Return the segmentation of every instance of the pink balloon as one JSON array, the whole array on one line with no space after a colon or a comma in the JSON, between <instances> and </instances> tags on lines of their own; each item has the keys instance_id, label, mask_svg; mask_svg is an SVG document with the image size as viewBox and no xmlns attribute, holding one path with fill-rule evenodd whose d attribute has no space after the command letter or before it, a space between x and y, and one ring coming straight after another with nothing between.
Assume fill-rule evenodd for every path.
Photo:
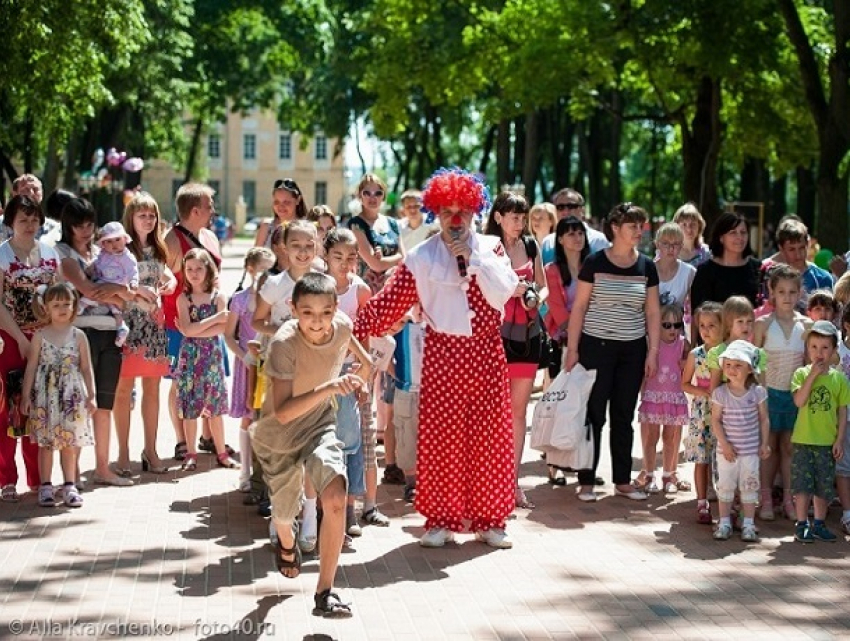
<instances>
[{"instance_id":1,"label":"pink balloon","mask_svg":"<svg viewBox=\"0 0 850 641\"><path fill-rule=\"evenodd\" d=\"M122 166L123 170L127 172L133 173L141 171L144 167L144 162L141 158L137 157L131 157L124 162Z\"/></svg>"}]
</instances>

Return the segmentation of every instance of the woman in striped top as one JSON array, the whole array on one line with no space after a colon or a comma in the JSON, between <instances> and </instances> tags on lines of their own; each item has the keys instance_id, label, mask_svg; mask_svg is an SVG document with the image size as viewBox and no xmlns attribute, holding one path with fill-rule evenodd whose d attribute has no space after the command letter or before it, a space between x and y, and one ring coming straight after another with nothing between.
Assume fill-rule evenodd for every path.
<instances>
[{"instance_id":1,"label":"woman in striped top","mask_svg":"<svg viewBox=\"0 0 850 641\"><path fill-rule=\"evenodd\" d=\"M595 439L593 469L579 471L579 499L588 502L597 500L593 488L599 458L601 433L610 401L611 428L610 441L613 480L616 495L636 500L645 500L647 495L631 483L631 455L633 439L633 418L638 395L644 376L654 375L657 364L660 331L659 278L653 261L638 252L637 247L647 215L643 208L624 202L613 209L604 221L604 231L613 246L588 257L582 266L569 324L565 368L568 372L579 362L587 369L596 371L596 379L588 404L588 420L592 426Z\"/></svg>"}]
</instances>

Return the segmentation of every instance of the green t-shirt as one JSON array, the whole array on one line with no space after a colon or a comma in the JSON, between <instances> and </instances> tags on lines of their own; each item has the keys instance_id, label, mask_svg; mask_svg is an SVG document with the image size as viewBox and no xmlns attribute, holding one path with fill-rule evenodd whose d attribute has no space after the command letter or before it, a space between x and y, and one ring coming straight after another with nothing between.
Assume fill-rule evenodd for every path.
<instances>
[{"instance_id":1,"label":"green t-shirt","mask_svg":"<svg viewBox=\"0 0 850 641\"><path fill-rule=\"evenodd\" d=\"M850 405L850 384L844 374L838 370L831 368L828 372L817 377L813 383L810 395L805 405L799 408L792 436L792 443L822 446L831 446L836 442L838 430L838 408ZM800 389L811 371L811 364L796 370L793 375L790 388L792 393Z\"/></svg>"},{"instance_id":2,"label":"green t-shirt","mask_svg":"<svg viewBox=\"0 0 850 641\"><path fill-rule=\"evenodd\" d=\"M706 361L709 370L722 370L719 360L728 347L727 343L723 342L708 351ZM765 372L767 365L767 355L765 350L761 348L757 348L758 358L757 364L761 373ZM725 375L723 378L725 382Z\"/></svg>"}]
</instances>

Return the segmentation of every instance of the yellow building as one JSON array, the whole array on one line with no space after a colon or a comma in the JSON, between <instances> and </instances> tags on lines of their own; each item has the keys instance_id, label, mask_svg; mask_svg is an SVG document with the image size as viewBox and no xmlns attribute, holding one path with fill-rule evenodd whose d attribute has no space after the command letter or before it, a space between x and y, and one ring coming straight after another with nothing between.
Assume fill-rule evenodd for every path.
<instances>
[{"instance_id":1,"label":"yellow building","mask_svg":"<svg viewBox=\"0 0 850 641\"><path fill-rule=\"evenodd\" d=\"M272 216L272 185L276 179L289 178L294 179L301 189L308 208L316 204L328 204L336 213L341 211L345 203L344 141L335 155L338 139L328 138L319 131L301 148L304 137L281 127L272 112L255 110L244 116L228 112L227 122L212 124L203 139L198 162L205 169L201 173L207 177L205 182L217 191L216 208L240 225L237 216L240 200L244 203L247 218ZM158 200L165 217L174 213L174 195L183 181L183 175L164 161L152 160L144 170L142 186Z\"/></svg>"}]
</instances>

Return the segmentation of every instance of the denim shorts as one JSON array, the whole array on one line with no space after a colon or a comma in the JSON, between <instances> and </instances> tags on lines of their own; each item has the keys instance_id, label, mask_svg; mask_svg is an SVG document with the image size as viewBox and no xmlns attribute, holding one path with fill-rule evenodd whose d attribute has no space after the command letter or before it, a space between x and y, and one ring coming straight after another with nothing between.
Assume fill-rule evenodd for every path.
<instances>
[{"instance_id":1,"label":"denim shorts","mask_svg":"<svg viewBox=\"0 0 850 641\"><path fill-rule=\"evenodd\" d=\"M770 427L770 432L777 432L792 431L797 417L798 409L794 402L793 395L790 391L780 390L772 388L768 388L767 404Z\"/></svg>"}]
</instances>

